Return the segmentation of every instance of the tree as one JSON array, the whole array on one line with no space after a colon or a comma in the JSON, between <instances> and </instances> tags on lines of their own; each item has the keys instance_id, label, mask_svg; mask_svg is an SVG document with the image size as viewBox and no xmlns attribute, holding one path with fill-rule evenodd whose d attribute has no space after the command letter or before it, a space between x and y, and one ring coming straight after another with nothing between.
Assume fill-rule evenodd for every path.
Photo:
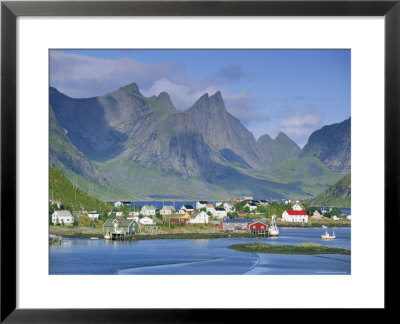
<instances>
[{"instance_id":1,"label":"tree","mask_svg":"<svg viewBox=\"0 0 400 324\"><path fill-rule=\"evenodd\" d=\"M250 211L250 208L247 206L246 208L245 206L243 210L247 213L251 212Z\"/></svg>"},{"instance_id":2,"label":"tree","mask_svg":"<svg viewBox=\"0 0 400 324\"><path fill-rule=\"evenodd\" d=\"M256 209L258 213L259 212L265 214L267 213L267 208L265 206L259 205L258 205Z\"/></svg>"},{"instance_id":3,"label":"tree","mask_svg":"<svg viewBox=\"0 0 400 324\"><path fill-rule=\"evenodd\" d=\"M318 207L313 207L309 206L311 207L306 207L305 209L308 215L312 216L316 210L320 210L319 209Z\"/></svg>"}]
</instances>

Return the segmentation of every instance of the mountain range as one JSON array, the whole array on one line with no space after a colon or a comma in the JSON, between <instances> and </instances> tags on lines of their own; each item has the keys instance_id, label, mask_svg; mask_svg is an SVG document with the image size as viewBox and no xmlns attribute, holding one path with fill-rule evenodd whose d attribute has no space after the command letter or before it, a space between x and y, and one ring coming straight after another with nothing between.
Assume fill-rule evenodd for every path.
<instances>
[{"instance_id":1,"label":"mountain range","mask_svg":"<svg viewBox=\"0 0 400 324\"><path fill-rule=\"evenodd\" d=\"M241 122L227 111L220 91L212 95L204 94L191 107L184 111L176 110L167 92L161 92L158 96L146 97L142 95L137 85L133 83L103 96L81 99L71 98L50 87L50 161L52 165L64 171L68 177L78 176L80 187L95 186L93 194L109 199L135 198L188 198L219 199L246 194L258 196L282 198L290 195L309 197L315 194L315 187L319 193L338 180L339 174L348 173L350 166L350 118L338 129L327 126L313 133L303 150L285 134L281 133L274 139L264 134L257 141ZM267 172L273 168L284 167L288 160L318 170L314 187L307 179L284 177L279 179ZM347 140L341 144L341 137ZM332 137L329 132L336 133Z\"/></svg>"}]
</instances>

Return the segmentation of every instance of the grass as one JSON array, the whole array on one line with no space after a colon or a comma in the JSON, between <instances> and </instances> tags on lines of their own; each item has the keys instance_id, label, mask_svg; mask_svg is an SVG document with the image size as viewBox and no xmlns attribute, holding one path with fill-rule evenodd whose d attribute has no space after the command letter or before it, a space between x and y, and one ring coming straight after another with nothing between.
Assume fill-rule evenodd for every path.
<instances>
[{"instance_id":1,"label":"grass","mask_svg":"<svg viewBox=\"0 0 400 324\"><path fill-rule=\"evenodd\" d=\"M350 250L334 247L328 247L318 244L309 242L296 245L273 245L265 243L260 243L255 243L235 244L228 247L228 248L243 252L261 253L280 254L296 254L303 255L326 254L338 254L349 255L351 254Z\"/></svg>"},{"instance_id":2,"label":"grass","mask_svg":"<svg viewBox=\"0 0 400 324\"><path fill-rule=\"evenodd\" d=\"M305 192L311 196L317 195L340 179L341 176L336 174L321 162L318 158L310 156L299 158L291 158L274 167L267 169L249 170L245 171L252 176L267 180L300 186Z\"/></svg>"}]
</instances>

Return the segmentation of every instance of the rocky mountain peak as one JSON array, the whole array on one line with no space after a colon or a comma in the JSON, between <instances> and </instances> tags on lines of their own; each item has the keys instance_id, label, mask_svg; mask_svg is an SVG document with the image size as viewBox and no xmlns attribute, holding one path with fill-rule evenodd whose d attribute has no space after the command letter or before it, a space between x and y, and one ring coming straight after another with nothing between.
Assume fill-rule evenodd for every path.
<instances>
[{"instance_id":1,"label":"rocky mountain peak","mask_svg":"<svg viewBox=\"0 0 400 324\"><path fill-rule=\"evenodd\" d=\"M287 139L289 138L285 133L281 132L279 132L275 139L275 140L282 139Z\"/></svg>"},{"instance_id":2,"label":"rocky mountain peak","mask_svg":"<svg viewBox=\"0 0 400 324\"><path fill-rule=\"evenodd\" d=\"M225 110L225 104L220 91L217 91L215 94L209 97L210 107L214 107L213 108Z\"/></svg>"},{"instance_id":3,"label":"rocky mountain peak","mask_svg":"<svg viewBox=\"0 0 400 324\"><path fill-rule=\"evenodd\" d=\"M131 94L134 94L142 96L142 95L137 84L136 83L132 83L130 84L125 86L120 88L120 89L125 91Z\"/></svg>"},{"instance_id":4,"label":"rocky mountain peak","mask_svg":"<svg viewBox=\"0 0 400 324\"><path fill-rule=\"evenodd\" d=\"M160 101L166 101L172 104L171 99L168 93L163 91L163 92L160 93L157 98Z\"/></svg>"}]
</instances>

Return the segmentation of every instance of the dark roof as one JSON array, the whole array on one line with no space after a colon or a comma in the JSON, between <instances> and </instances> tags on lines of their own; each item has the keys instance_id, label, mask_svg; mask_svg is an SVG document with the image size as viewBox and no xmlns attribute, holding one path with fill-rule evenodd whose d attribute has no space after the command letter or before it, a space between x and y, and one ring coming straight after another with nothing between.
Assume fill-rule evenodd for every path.
<instances>
[{"instance_id":1,"label":"dark roof","mask_svg":"<svg viewBox=\"0 0 400 324\"><path fill-rule=\"evenodd\" d=\"M225 209L224 208L216 207L215 210L218 211L225 211Z\"/></svg>"},{"instance_id":2,"label":"dark roof","mask_svg":"<svg viewBox=\"0 0 400 324\"><path fill-rule=\"evenodd\" d=\"M200 204L207 204L209 202L205 201L199 201Z\"/></svg>"},{"instance_id":3,"label":"dark roof","mask_svg":"<svg viewBox=\"0 0 400 324\"><path fill-rule=\"evenodd\" d=\"M113 225L113 221L116 220L119 222L119 226L123 227L127 227L128 226L133 222L136 222L132 219L118 218L108 218L104 224L103 226L108 227L112 227Z\"/></svg>"},{"instance_id":4,"label":"dark roof","mask_svg":"<svg viewBox=\"0 0 400 324\"><path fill-rule=\"evenodd\" d=\"M187 209L194 209L192 205L184 205L181 207L185 207Z\"/></svg>"}]
</instances>

